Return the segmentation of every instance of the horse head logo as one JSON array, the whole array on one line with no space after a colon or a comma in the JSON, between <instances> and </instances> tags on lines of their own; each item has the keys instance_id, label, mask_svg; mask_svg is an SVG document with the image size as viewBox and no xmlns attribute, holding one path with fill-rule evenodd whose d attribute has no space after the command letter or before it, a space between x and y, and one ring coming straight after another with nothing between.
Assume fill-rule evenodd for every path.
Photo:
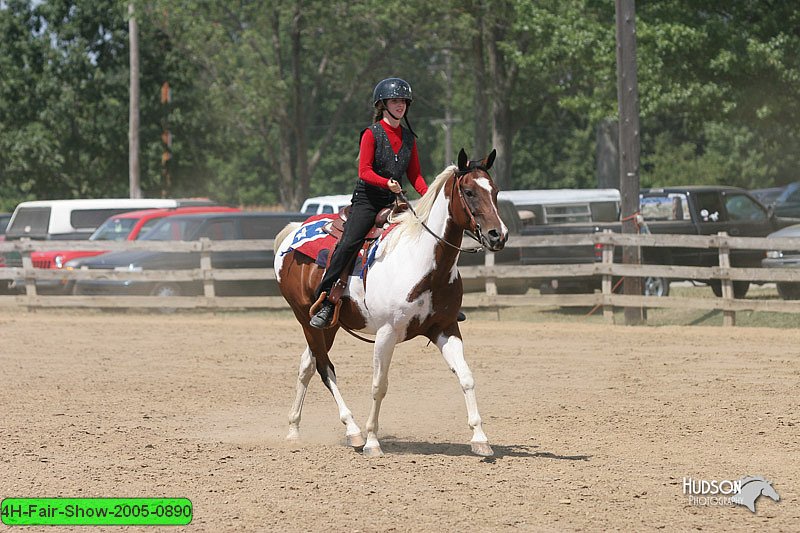
<instances>
[{"instance_id":1,"label":"horse head logo","mask_svg":"<svg viewBox=\"0 0 800 533\"><path fill-rule=\"evenodd\" d=\"M731 497L732 504L733 503L747 507L751 512L755 513L755 504L757 499L762 495L769 497L775 501L779 501L780 497L773 487L771 483L762 477L758 476L747 476L738 481L741 485L741 489L739 493Z\"/></svg>"}]
</instances>

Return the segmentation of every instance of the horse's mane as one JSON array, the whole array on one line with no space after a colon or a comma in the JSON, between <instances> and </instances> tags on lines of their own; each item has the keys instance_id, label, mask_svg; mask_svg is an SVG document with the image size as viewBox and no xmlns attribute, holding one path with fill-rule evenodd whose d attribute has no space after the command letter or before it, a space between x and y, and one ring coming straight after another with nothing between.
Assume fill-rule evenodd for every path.
<instances>
[{"instance_id":1,"label":"horse's mane","mask_svg":"<svg viewBox=\"0 0 800 533\"><path fill-rule=\"evenodd\" d=\"M429 186L427 191L416 204L415 208L416 216L409 210L391 218L389 222L399 224L389 235L388 241L385 247L386 251L391 250L396 244L399 239L404 236L409 239L417 239L422 233L424 229L420 221L427 222L437 196L444 186L448 179L455 175L457 168L455 165L450 165L443 170L434 180Z\"/></svg>"}]
</instances>

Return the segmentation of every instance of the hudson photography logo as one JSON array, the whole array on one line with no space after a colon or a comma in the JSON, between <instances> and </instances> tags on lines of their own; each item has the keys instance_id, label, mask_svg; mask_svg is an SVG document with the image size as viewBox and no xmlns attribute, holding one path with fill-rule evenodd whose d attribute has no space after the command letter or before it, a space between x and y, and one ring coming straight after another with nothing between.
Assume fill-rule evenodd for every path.
<instances>
[{"instance_id":1,"label":"hudson photography logo","mask_svg":"<svg viewBox=\"0 0 800 533\"><path fill-rule=\"evenodd\" d=\"M684 494L688 497L690 504L696 506L728 506L732 507L738 505L746 507L752 512L756 513L756 501L761 495L766 496L777 502L780 498L771 482L760 476L749 476L736 480L714 480L696 479L684 477L682 485Z\"/></svg>"}]
</instances>

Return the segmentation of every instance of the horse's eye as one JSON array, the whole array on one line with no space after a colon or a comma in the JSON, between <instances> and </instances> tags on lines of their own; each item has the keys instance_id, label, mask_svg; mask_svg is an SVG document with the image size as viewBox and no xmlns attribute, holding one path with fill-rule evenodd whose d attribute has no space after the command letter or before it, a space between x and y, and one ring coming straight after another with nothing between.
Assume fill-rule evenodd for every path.
<instances>
[{"instance_id":1,"label":"horse's eye","mask_svg":"<svg viewBox=\"0 0 800 533\"><path fill-rule=\"evenodd\" d=\"M469 198L471 198L475 196L472 190L466 189L465 191L465 195Z\"/></svg>"}]
</instances>

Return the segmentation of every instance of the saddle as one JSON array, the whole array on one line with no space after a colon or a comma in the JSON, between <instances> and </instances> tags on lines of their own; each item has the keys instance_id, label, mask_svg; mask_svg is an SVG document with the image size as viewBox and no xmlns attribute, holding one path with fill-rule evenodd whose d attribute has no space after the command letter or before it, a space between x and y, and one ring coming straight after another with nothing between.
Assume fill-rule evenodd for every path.
<instances>
[{"instance_id":1,"label":"saddle","mask_svg":"<svg viewBox=\"0 0 800 533\"><path fill-rule=\"evenodd\" d=\"M400 214L408 209L408 203L401 202L382 209L377 213L374 224L365 237L365 245L367 241L373 241L379 237L383 232L388 221L391 216ZM348 218L352 208L352 204L344 207L339 211L338 216L330 225L325 228L325 231L332 236L338 241L342 236L344 228L344 224Z\"/></svg>"},{"instance_id":2,"label":"saddle","mask_svg":"<svg viewBox=\"0 0 800 533\"><path fill-rule=\"evenodd\" d=\"M376 215L375 222L365 237L363 245L347 263L339 278L332 287L329 295L323 292L320 297L312 306L310 310L310 315L314 315L326 298L336 306L333 319L330 326L337 324L341 297L347 285L347 281L353 271L357 254L362 253L362 277L366 285L367 261L368 250L375 240L381 236L386 228L389 218L408 210L408 204L404 202L398 202L393 205L382 209ZM348 205L340 210L337 218L324 228L325 232L332 236L338 241L342 236L345 223L350 213L352 205ZM328 268L333 254L329 253L325 267Z\"/></svg>"}]
</instances>

